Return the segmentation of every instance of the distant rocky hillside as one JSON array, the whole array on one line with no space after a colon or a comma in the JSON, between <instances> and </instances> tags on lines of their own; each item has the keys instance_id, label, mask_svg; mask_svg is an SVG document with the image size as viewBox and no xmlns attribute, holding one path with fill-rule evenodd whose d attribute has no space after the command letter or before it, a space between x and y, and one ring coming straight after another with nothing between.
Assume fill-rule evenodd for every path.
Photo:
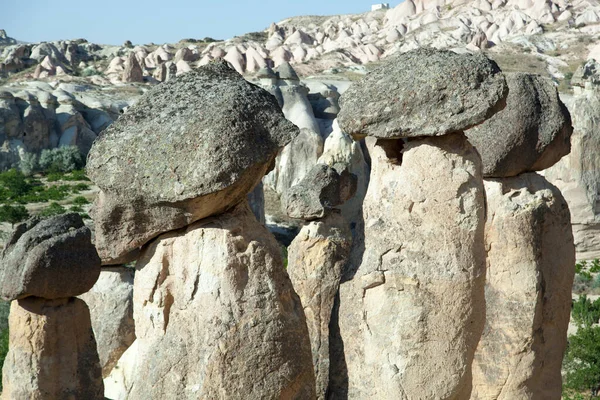
<instances>
[{"instance_id":1,"label":"distant rocky hillside","mask_svg":"<svg viewBox=\"0 0 600 400\"><path fill-rule=\"evenodd\" d=\"M321 16L305 16L290 18L273 24L265 31L251 33L223 41L187 39L175 44L154 45L150 44L133 46L129 41L122 46L108 46L89 43L83 39L39 44L26 44L9 46L3 51L0 72L6 76L30 69L25 77L41 78L62 74L88 76L96 84L145 81L150 82L164 81L170 74L186 72L191 68L207 64L212 59L223 58L230 62L240 73L251 74L267 66L276 67L284 62L290 62L301 75L357 71L356 66L370 64L399 51L403 52L419 47L466 49L472 51L482 50L505 57L507 53L527 54L539 58L548 74L560 80L579 65L593 49L593 36L600 32L600 3L596 0L479 0L475 1L455 0L406 0L394 9L373 11L355 15ZM130 59L129 54L135 54L135 60Z\"/></svg>"},{"instance_id":2,"label":"distant rocky hillside","mask_svg":"<svg viewBox=\"0 0 600 400\"><path fill-rule=\"evenodd\" d=\"M306 87L312 103L333 94L337 96L353 81L358 79L388 56L420 47L448 48L458 52L484 52L496 61L505 72L531 72L552 78L561 91L570 92L572 82L586 74L584 64L587 59L600 58L600 47L594 38L600 33L600 2L596 0L494 0L465 1L461 0L406 0L397 7L352 15L294 17L273 24L263 31L250 33L224 41L210 39L186 39L174 44L133 44L128 41L121 46L94 44L84 39L26 44L17 42L0 30L0 51L0 170L16 165L24 152L38 152L45 148L63 145L76 145L86 154L93 139L127 107L134 103L149 87L218 59L224 59L248 79L270 86L270 81L278 79L269 68L291 65ZM314 82L348 82L323 86L307 84L307 77ZM307 119L296 113L290 118Z\"/></svg>"}]
</instances>

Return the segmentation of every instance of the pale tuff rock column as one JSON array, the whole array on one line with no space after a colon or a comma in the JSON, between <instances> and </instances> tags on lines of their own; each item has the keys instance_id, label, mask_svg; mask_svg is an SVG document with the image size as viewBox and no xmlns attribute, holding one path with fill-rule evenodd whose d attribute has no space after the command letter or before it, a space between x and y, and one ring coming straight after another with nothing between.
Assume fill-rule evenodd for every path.
<instances>
[{"instance_id":1,"label":"pale tuff rock column","mask_svg":"<svg viewBox=\"0 0 600 400\"><path fill-rule=\"evenodd\" d=\"M209 398L263 398L308 399L315 397L315 383L307 328L301 304L284 269L278 245L264 226L257 222L246 204L241 204L233 211L197 222L184 230L161 235L143 251L136 267L134 298L138 356L133 376L137 377L127 399L171 398L186 399Z\"/></svg>"},{"instance_id":2,"label":"pale tuff rock column","mask_svg":"<svg viewBox=\"0 0 600 400\"><path fill-rule=\"evenodd\" d=\"M135 340L135 325L133 317L133 292L134 268L122 266L102 267L99 279L89 292L79 296L89 307L95 337L98 344L98 351L102 368L102 374L104 378L108 376L121 356Z\"/></svg>"},{"instance_id":3,"label":"pale tuff rock column","mask_svg":"<svg viewBox=\"0 0 600 400\"><path fill-rule=\"evenodd\" d=\"M487 310L485 329L474 359L473 399L561 399L561 364L567 342L567 329L570 316L571 290L573 281L575 258L568 206L558 189L536 173L528 173L512 178L486 180L487 214L486 230L487 270L486 296Z\"/></svg>"},{"instance_id":4,"label":"pale tuff rock column","mask_svg":"<svg viewBox=\"0 0 600 400\"><path fill-rule=\"evenodd\" d=\"M484 196L480 162L477 154L461 134L436 138L410 140L403 151L401 167L390 161L381 143L370 150L373 161L370 184L363 207L365 222L365 249L360 267L352 279L341 286L339 320L348 371L349 398L363 398L371 396L388 399L429 398L466 398L470 389L470 365L484 322L484 270L485 254L483 244Z\"/></svg>"},{"instance_id":5,"label":"pale tuff rock column","mask_svg":"<svg viewBox=\"0 0 600 400\"><path fill-rule=\"evenodd\" d=\"M472 399L500 400L519 399L561 399L561 366L566 344L575 260L573 236L571 230L569 208L560 191L541 176L530 172L551 166L570 151L571 119L552 82L538 76L526 74L507 74L509 89L506 108L482 124L466 132L469 139L481 151L484 169L487 209L485 235L487 258L486 303L486 325L474 359Z\"/></svg>"},{"instance_id":6,"label":"pale tuff rock column","mask_svg":"<svg viewBox=\"0 0 600 400\"><path fill-rule=\"evenodd\" d=\"M100 270L100 259L91 242L91 233L78 214L67 214L43 220L34 218L16 226L2 255L0 274L0 296L5 300L13 300L9 318L9 350L3 368L3 389L2 398L7 400L44 399L104 399L104 390L99 359L87 305L82 300L74 298L90 289L98 277Z\"/></svg>"},{"instance_id":7,"label":"pale tuff rock column","mask_svg":"<svg viewBox=\"0 0 600 400\"><path fill-rule=\"evenodd\" d=\"M261 70L258 75L259 79L258 84L277 98L286 118L302 130L300 134L290 143L285 147L277 157L273 170L265 177L264 182L267 186L281 196L291 187L299 183L315 164L323 152L324 141L321 135L319 126L308 98L309 89L301 83L300 79L291 65L285 62L273 71L269 69Z\"/></svg>"},{"instance_id":8,"label":"pale tuff rock column","mask_svg":"<svg viewBox=\"0 0 600 400\"><path fill-rule=\"evenodd\" d=\"M356 138L373 135L378 140L369 140L372 167L369 185L363 206L364 228L364 250L345 272L345 282L340 286L339 329L343 360L335 360L338 370L348 369L346 386L337 379L332 391L335 396L357 399L467 399L471 391L471 364L484 324L485 305L484 294L485 272L484 227L485 203L481 161L479 155L460 131L483 121L500 108L507 92L504 77L494 63L481 55L458 55L448 51L418 50L397 56L347 91L341 98L340 127Z\"/></svg>"},{"instance_id":9,"label":"pale tuff rock column","mask_svg":"<svg viewBox=\"0 0 600 400\"><path fill-rule=\"evenodd\" d=\"M326 165L318 163L298 185L294 186L284 195L283 204L286 212L292 217L309 220L303 227L288 249L288 272L294 288L300 298L306 317L311 344L313 363L316 377L317 399L325 399L329 383L330 363L329 326L335 298L338 292L343 267L347 263L352 243L352 234L349 227L349 222L343 218L339 209L334 209L356 194L357 178L348 172L345 165L337 164L342 173Z\"/></svg>"},{"instance_id":10,"label":"pale tuff rock column","mask_svg":"<svg viewBox=\"0 0 600 400\"><path fill-rule=\"evenodd\" d=\"M91 324L89 311L84 301L76 298L49 300L37 297L28 297L12 302L9 319L9 349L3 369L3 389L2 398L8 400L45 399L104 399L104 393L99 359Z\"/></svg>"}]
</instances>

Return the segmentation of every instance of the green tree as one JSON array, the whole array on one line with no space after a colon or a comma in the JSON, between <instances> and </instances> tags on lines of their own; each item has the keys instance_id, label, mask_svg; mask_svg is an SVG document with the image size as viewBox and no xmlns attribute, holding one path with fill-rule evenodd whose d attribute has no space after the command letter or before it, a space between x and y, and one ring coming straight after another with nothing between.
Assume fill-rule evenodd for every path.
<instances>
[{"instance_id":1,"label":"green tree","mask_svg":"<svg viewBox=\"0 0 600 400\"><path fill-rule=\"evenodd\" d=\"M587 391L591 393L591 399L597 399L600 388L600 327L596 326L580 326L576 334L569 337L569 342L563 365L565 373L565 383L564 381L565 394L570 395Z\"/></svg>"},{"instance_id":2,"label":"green tree","mask_svg":"<svg viewBox=\"0 0 600 400\"><path fill-rule=\"evenodd\" d=\"M4 187L7 195L12 198L15 198L23 195L27 193L31 190L32 185L28 182L25 176L22 172L15 169L10 170L2 173L0 173L0 185Z\"/></svg>"},{"instance_id":3,"label":"green tree","mask_svg":"<svg viewBox=\"0 0 600 400\"><path fill-rule=\"evenodd\" d=\"M11 205L2 205L0 208L0 222L8 222L14 225L14 224L25 220L29 218L29 214L26 208L22 205L13 206Z\"/></svg>"}]
</instances>

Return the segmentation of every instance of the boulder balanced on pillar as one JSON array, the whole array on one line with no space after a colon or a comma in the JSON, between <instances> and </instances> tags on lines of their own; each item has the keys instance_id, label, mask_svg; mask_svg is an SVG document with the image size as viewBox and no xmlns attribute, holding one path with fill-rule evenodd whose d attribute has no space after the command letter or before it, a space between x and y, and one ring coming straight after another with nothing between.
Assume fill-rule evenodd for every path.
<instances>
[{"instance_id":1,"label":"boulder balanced on pillar","mask_svg":"<svg viewBox=\"0 0 600 400\"><path fill-rule=\"evenodd\" d=\"M484 324L485 251L484 246L484 192L481 159L462 131L483 121L502 108L507 92L506 82L497 65L482 55L459 55L448 51L416 50L393 58L349 89L341 98L342 110L338 116L341 128L356 137L373 136L368 142L372 163L371 177L363 207L364 227L364 247L346 272L340 290L339 327L345 358L334 363L347 367L347 384L335 383L334 394L354 399L370 398L391 399L464 399L469 397L471 389L471 364Z\"/></svg>"},{"instance_id":2,"label":"boulder balanced on pillar","mask_svg":"<svg viewBox=\"0 0 600 400\"><path fill-rule=\"evenodd\" d=\"M100 273L100 259L91 241L91 233L78 214L67 214L43 220L35 218L16 226L2 255L0 275L0 296L6 300L13 300L9 320L9 350L3 368L3 389L2 398L8 400L33 399L104 399L104 392L100 363L87 305L81 300L73 297L89 290L94 284Z\"/></svg>"},{"instance_id":3,"label":"boulder balanced on pillar","mask_svg":"<svg viewBox=\"0 0 600 400\"><path fill-rule=\"evenodd\" d=\"M216 62L170 80L151 90L143 97L96 142L90 153L87 173L103 191L95 205L96 232L103 261L108 264L131 256L131 251L140 248L134 282L134 311L136 342L124 355L128 366L121 379L107 379L119 386L109 390L124 399L270 398L310 399L315 397L315 382L308 331L303 310L284 268L280 250L273 237L250 211L246 198L271 166L279 150L297 136L299 130L284 118L275 98L265 91L247 82L225 63Z\"/></svg>"}]
</instances>

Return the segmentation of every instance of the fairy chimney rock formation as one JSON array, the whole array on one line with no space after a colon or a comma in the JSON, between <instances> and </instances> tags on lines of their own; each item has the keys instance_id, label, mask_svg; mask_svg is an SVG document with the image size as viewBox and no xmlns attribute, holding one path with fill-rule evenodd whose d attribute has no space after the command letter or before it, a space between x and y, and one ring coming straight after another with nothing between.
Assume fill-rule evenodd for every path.
<instances>
[{"instance_id":1,"label":"fairy chimney rock formation","mask_svg":"<svg viewBox=\"0 0 600 400\"><path fill-rule=\"evenodd\" d=\"M105 398L99 359L88 308L84 301L73 297L89 290L97 280L100 270L100 259L91 241L91 233L78 214L72 213L41 220L35 217L16 226L2 255L0 274L0 296L5 300L12 300L9 321L9 350L3 368L3 399L58 398L83 398L92 400Z\"/></svg>"},{"instance_id":2,"label":"fairy chimney rock formation","mask_svg":"<svg viewBox=\"0 0 600 400\"><path fill-rule=\"evenodd\" d=\"M224 62L215 62L154 87L96 140L89 154L87 168L88 176L102 189L92 212L96 225L96 245L104 264L117 264L133 259L127 255L162 233L181 228L203 218L223 212L241 201L260 181L271 165L279 149L291 141L298 133L297 127L285 119L275 99L263 90L247 82Z\"/></svg>"},{"instance_id":3,"label":"fairy chimney rock formation","mask_svg":"<svg viewBox=\"0 0 600 400\"><path fill-rule=\"evenodd\" d=\"M275 98L262 89L247 82L224 62L215 62L168 81L148 93L102 135L95 144L88 161L88 173L103 191L95 206L96 240L106 264L139 247L133 291L133 302L136 340L116 364L129 367L108 377L110 391L131 400L157 398L315 398L315 381L308 330L301 303L284 268L280 249L274 238L252 213L246 197L259 183L272 164L279 150L298 134L298 129L284 117Z\"/></svg>"},{"instance_id":4,"label":"fairy chimney rock formation","mask_svg":"<svg viewBox=\"0 0 600 400\"><path fill-rule=\"evenodd\" d=\"M342 168L341 174L334 168L324 164L316 164L298 184L293 186L284 193L282 200L282 207L289 217L294 218L301 219L309 221L324 217L335 207L339 206L348 200L355 194L357 187L357 177L344 168Z\"/></svg>"},{"instance_id":5,"label":"fairy chimney rock formation","mask_svg":"<svg viewBox=\"0 0 600 400\"><path fill-rule=\"evenodd\" d=\"M363 204L364 238L356 243L365 247L344 272L337 319L344 350L344 362L332 360L332 364L346 366L336 372L346 377L346 383L330 386L330 392L351 398L469 398L471 386L471 364L484 324L485 253L483 236L485 203L481 159L462 131L482 122L502 108L508 91L505 79L497 65L482 55L459 55L451 52L420 49L393 57L343 94L340 100L342 109L338 117L341 129L356 137L375 136L368 142L372 165L369 187Z\"/></svg>"},{"instance_id":6,"label":"fairy chimney rock formation","mask_svg":"<svg viewBox=\"0 0 600 400\"><path fill-rule=\"evenodd\" d=\"M33 218L16 226L6 245L2 255L2 269L0 269L0 297L6 301L20 299L31 296L52 299L75 297L90 290L100 275L100 260L91 240L91 231L84 224L79 214L72 213L44 220Z\"/></svg>"}]
</instances>

